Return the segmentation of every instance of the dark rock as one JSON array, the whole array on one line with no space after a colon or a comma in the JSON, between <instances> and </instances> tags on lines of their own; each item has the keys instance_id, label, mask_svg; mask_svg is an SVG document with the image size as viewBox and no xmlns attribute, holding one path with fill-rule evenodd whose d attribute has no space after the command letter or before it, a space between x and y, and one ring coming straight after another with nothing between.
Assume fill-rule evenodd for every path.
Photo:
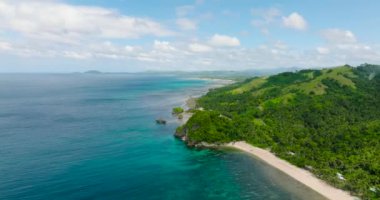
<instances>
[{"instance_id":1,"label":"dark rock","mask_svg":"<svg viewBox=\"0 0 380 200\"><path fill-rule=\"evenodd\" d=\"M166 124L166 120L162 119L156 119L156 123L158 124L165 125Z\"/></svg>"},{"instance_id":2,"label":"dark rock","mask_svg":"<svg viewBox=\"0 0 380 200\"><path fill-rule=\"evenodd\" d=\"M187 137L187 132L186 128L185 128L181 126L182 127L179 127L177 128L175 134L174 132L174 136L181 139L185 141L186 135Z\"/></svg>"}]
</instances>

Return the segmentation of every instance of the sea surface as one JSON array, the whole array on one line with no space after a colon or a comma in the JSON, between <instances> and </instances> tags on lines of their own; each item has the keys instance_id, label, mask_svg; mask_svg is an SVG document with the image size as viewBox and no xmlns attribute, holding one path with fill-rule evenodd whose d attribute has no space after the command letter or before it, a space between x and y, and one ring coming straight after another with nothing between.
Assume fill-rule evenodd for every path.
<instances>
[{"instance_id":1,"label":"sea surface","mask_svg":"<svg viewBox=\"0 0 380 200\"><path fill-rule=\"evenodd\" d=\"M215 86L219 82L173 75L153 74L0 74L0 199L22 199L43 200L60 199L64 200L79 199L125 199L129 200L172 199L190 200L215 199L255 199L259 200L278 199L322 199L319 195L259 160L239 151L233 150L202 150L190 149L172 136L179 122L170 115L173 106L184 106L186 99L205 93L209 87ZM157 125L154 120L161 117L169 121L167 125Z\"/></svg>"}]
</instances>

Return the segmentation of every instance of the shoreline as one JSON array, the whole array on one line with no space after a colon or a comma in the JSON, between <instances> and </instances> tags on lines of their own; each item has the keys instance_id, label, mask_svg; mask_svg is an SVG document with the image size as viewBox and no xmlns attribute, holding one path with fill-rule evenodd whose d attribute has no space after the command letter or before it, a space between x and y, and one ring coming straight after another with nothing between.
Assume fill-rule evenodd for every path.
<instances>
[{"instance_id":1,"label":"shoreline","mask_svg":"<svg viewBox=\"0 0 380 200\"><path fill-rule=\"evenodd\" d=\"M256 158L261 160L265 163L271 166L297 181L326 198L332 200L356 200L360 198L353 196L348 192L334 187L330 185L324 181L318 178L312 173L304 169L298 167L276 156L268 150L262 149L249 144L243 141L233 142L227 144L217 145L209 144L205 143L200 145L207 148L220 147L227 147L232 148L248 153ZM228 85L234 83L234 81L229 81L214 79L214 84L209 84L212 86L207 88L208 90ZM183 119L179 120L181 125L185 124L189 120L193 113L185 111L184 114ZM196 99L193 97L191 97L186 100L186 104L188 103L187 101L191 99ZM219 84L215 84L215 82L219 82Z\"/></svg>"},{"instance_id":2,"label":"shoreline","mask_svg":"<svg viewBox=\"0 0 380 200\"><path fill-rule=\"evenodd\" d=\"M211 82L209 84L205 86L205 91L196 95L189 95L185 100L182 106L185 110L182 114L183 118L181 119L177 119L180 125L184 125L190 119L193 114L187 110L192 109L196 108L195 107L195 100L200 97L204 95L211 89L215 89L229 85L234 83L237 81L227 79L209 78L191 78L189 79L204 80Z\"/></svg>"},{"instance_id":3,"label":"shoreline","mask_svg":"<svg viewBox=\"0 0 380 200\"><path fill-rule=\"evenodd\" d=\"M235 142L229 143L223 146L229 147L243 151L263 161L267 164L279 170L318 193L328 199L333 200L353 200L358 198L351 195L347 192L332 186L320 179L316 177L310 172L304 169L297 167L282 159L277 157L272 153L268 151L251 145L243 141Z\"/></svg>"}]
</instances>

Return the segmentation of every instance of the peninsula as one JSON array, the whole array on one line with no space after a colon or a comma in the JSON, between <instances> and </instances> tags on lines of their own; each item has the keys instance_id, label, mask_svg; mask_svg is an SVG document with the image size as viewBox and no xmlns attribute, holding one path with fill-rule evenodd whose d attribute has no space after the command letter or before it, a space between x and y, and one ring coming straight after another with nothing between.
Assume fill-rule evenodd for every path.
<instances>
[{"instance_id":1,"label":"peninsula","mask_svg":"<svg viewBox=\"0 0 380 200\"><path fill-rule=\"evenodd\" d=\"M256 155L261 159L279 169L330 199L353 199L349 194L365 199L376 199L380 197L380 149L380 66L364 64L358 67L344 66L319 70L303 70L295 72L287 72L267 77L256 77L220 88L212 90L206 95L198 99L196 103L197 108L191 118L183 125L177 128L176 136L182 138L189 146L214 145L222 145L226 144ZM266 148L270 151L262 151L254 147ZM323 180L319 182L316 178Z\"/></svg>"}]
</instances>

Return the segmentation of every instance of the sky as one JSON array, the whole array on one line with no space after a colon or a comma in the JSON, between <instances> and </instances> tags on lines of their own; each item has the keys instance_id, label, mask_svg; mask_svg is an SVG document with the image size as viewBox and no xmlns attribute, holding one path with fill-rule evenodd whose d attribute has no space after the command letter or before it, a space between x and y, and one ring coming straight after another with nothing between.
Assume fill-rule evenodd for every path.
<instances>
[{"instance_id":1,"label":"sky","mask_svg":"<svg viewBox=\"0 0 380 200\"><path fill-rule=\"evenodd\" d=\"M380 7L380 1L376 0L250 0L78 0L0 0L0 72L79 72L89 70L98 70L106 72L135 72L151 70L176 71L249 70L299 67L304 68L328 67L346 64L357 65L364 63L380 64L380 18L378 14Z\"/></svg>"}]
</instances>

